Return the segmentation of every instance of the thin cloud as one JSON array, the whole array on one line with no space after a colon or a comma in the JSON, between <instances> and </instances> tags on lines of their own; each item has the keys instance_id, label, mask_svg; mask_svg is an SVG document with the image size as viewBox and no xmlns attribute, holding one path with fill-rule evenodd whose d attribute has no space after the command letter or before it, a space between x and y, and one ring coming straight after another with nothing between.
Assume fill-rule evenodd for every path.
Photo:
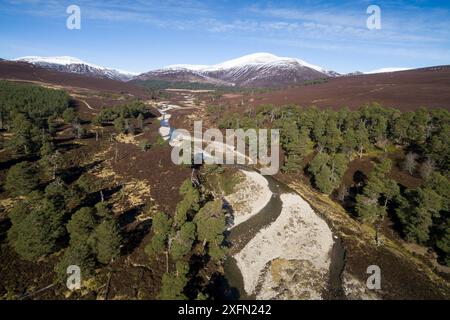
<instances>
[{"instance_id":1,"label":"thin cloud","mask_svg":"<svg viewBox=\"0 0 450 320\"><path fill-rule=\"evenodd\" d=\"M76 1L81 8L83 19L109 24L126 22L146 24L156 28L209 33L213 36L234 39L252 39L256 42L279 43L287 46L339 51L351 50L355 52L425 58L436 60L445 60L449 50L450 27L446 20L450 12L446 9L429 8L425 11L420 8L420 3L410 4L406 1L401 5L385 2L382 6L382 29L374 31L366 29L367 9L370 1L344 1L338 5L315 1L313 5L303 5L302 8L267 5L237 6L230 11L221 12L220 2L213 5L207 2L193 0L185 1L176 0L160 1L139 0L135 1L123 1L115 0L92 3L86 0ZM19 11L24 14L59 18L66 15L64 2L48 0L6 0L10 5L0 9L4 11Z\"/></svg>"}]
</instances>

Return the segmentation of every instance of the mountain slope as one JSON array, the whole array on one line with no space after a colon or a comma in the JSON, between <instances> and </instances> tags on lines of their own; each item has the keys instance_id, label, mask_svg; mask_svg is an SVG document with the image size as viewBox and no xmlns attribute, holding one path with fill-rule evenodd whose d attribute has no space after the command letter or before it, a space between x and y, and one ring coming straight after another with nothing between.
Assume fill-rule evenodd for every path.
<instances>
[{"instance_id":1,"label":"mountain slope","mask_svg":"<svg viewBox=\"0 0 450 320\"><path fill-rule=\"evenodd\" d=\"M227 69L221 69L214 71L206 71L205 74L212 78L216 78L233 83L238 86L247 87L279 87L311 80L316 80L328 76L323 73L305 66L301 65L297 62L293 61L294 62L276 63L266 63L247 65L240 67L235 67Z\"/></svg>"},{"instance_id":2,"label":"mountain slope","mask_svg":"<svg viewBox=\"0 0 450 320\"><path fill-rule=\"evenodd\" d=\"M386 67L388 68L383 68L375 70L368 72L364 73L367 74L372 74L383 73L387 73L403 71L411 70L410 68L406 68L392 67Z\"/></svg>"},{"instance_id":3,"label":"mountain slope","mask_svg":"<svg viewBox=\"0 0 450 320\"><path fill-rule=\"evenodd\" d=\"M127 94L144 99L149 99L148 92L144 89L131 83L126 83L112 79L95 77L72 73L64 73L59 71L20 61L11 61L5 60L0 62L0 79L41 83L65 87L80 88L102 92L118 93L123 94Z\"/></svg>"},{"instance_id":4,"label":"mountain slope","mask_svg":"<svg viewBox=\"0 0 450 320\"><path fill-rule=\"evenodd\" d=\"M224 81L218 78L211 77L198 71L180 68L178 69L173 69L167 68L148 72L137 76L132 79L134 81L159 80L173 82L188 82L208 84L227 86L233 86L234 84L230 82Z\"/></svg>"},{"instance_id":5,"label":"mountain slope","mask_svg":"<svg viewBox=\"0 0 450 320\"><path fill-rule=\"evenodd\" d=\"M48 57L29 56L15 59L15 61L19 61L26 62L45 68L61 72L65 72L79 74L92 77L112 79L112 80L129 81L134 75L134 74L127 72L117 70L94 65L83 61L77 58L67 56L53 57Z\"/></svg>"},{"instance_id":6,"label":"mountain slope","mask_svg":"<svg viewBox=\"0 0 450 320\"><path fill-rule=\"evenodd\" d=\"M432 67L396 72L345 76L329 79L323 83L311 85L278 89L267 93L255 94L247 104L255 106L266 104L271 104L279 106L294 104L304 106L316 106L320 108L332 108L337 110L345 106L356 111L362 106L376 102L386 107L392 107L404 111L413 111L422 107L429 108L444 108L450 111L450 66L436 66ZM239 95L223 99L220 103L232 105L238 105L244 97Z\"/></svg>"},{"instance_id":7,"label":"mountain slope","mask_svg":"<svg viewBox=\"0 0 450 320\"><path fill-rule=\"evenodd\" d=\"M302 60L293 58L280 57L267 53L256 53L214 65L192 65L184 64L172 65L159 70L152 71L142 74L134 79L143 80L188 81L247 87L279 87L327 77L334 77L340 75L335 72L327 70L321 67L310 64Z\"/></svg>"}]
</instances>

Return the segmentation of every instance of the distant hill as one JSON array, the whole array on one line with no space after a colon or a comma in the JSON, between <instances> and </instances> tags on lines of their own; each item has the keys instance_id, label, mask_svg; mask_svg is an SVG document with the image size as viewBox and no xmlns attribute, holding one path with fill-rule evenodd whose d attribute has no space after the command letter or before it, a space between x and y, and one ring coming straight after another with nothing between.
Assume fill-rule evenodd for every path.
<instances>
[{"instance_id":1,"label":"distant hill","mask_svg":"<svg viewBox=\"0 0 450 320\"><path fill-rule=\"evenodd\" d=\"M64 86L84 88L93 90L113 92L129 94L139 97L147 98L149 94L147 90L131 83L125 83L120 81L104 78L97 78L78 74L62 72L49 69L38 66L26 62L10 61L4 60L0 62L0 79L17 80L35 82L40 82Z\"/></svg>"},{"instance_id":2,"label":"distant hill","mask_svg":"<svg viewBox=\"0 0 450 320\"><path fill-rule=\"evenodd\" d=\"M348 107L352 109L357 109L366 104L377 102L386 107L394 107L404 111L415 110L421 107L432 108L440 107L450 110L450 66L437 66L425 68L395 72L357 75L333 78L318 84L299 86L273 90L269 93L254 95L249 103L253 105L269 104L280 105L294 104L304 106L314 105L323 108L335 108ZM227 102L238 105L243 97L230 97Z\"/></svg>"},{"instance_id":3,"label":"distant hill","mask_svg":"<svg viewBox=\"0 0 450 320\"><path fill-rule=\"evenodd\" d=\"M135 74L127 72L95 65L85 62L77 58L67 56L55 57L49 57L29 56L16 59L14 61L19 61L26 62L45 68L57 71L77 74L94 77L125 81L129 80L135 76Z\"/></svg>"}]
</instances>

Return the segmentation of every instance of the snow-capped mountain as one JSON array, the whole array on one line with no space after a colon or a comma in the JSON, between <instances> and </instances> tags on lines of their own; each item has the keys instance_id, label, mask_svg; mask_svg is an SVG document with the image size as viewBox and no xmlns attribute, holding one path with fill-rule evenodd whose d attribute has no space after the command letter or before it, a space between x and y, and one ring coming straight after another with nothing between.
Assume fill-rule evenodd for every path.
<instances>
[{"instance_id":1,"label":"snow-capped mountain","mask_svg":"<svg viewBox=\"0 0 450 320\"><path fill-rule=\"evenodd\" d=\"M299 59L283 57L279 57L269 53L255 53L214 65L191 65L185 64L171 65L162 69L148 72L140 75L134 78L140 80L157 80L180 81L204 82L228 85L233 85L245 87L278 87L322 78L339 76L337 72L330 71L318 66L311 64Z\"/></svg>"},{"instance_id":2,"label":"snow-capped mountain","mask_svg":"<svg viewBox=\"0 0 450 320\"><path fill-rule=\"evenodd\" d=\"M295 84L300 84L306 81L315 80L327 77L335 77L340 75L337 73L295 58L279 57L269 53L256 53L213 65L194 65L182 64L170 66L138 75L132 73L99 66L85 62L77 58L66 56L49 57L29 56L15 59L15 61L27 62L45 68L62 72L67 72L102 78L124 81L135 80L162 80L176 82L195 82L226 86L259 87L280 87Z\"/></svg>"},{"instance_id":3,"label":"snow-capped mountain","mask_svg":"<svg viewBox=\"0 0 450 320\"><path fill-rule=\"evenodd\" d=\"M62 72L66 72L80 74L95 77L112 79L114 80L127 81L133 78L137 74L99 66L85 62L77 58L66 56L48 57L28 56L15 59L14 61L18 61L27 62L42 67Z\"/></svg>"},{"instance_id":4,"label":"snow-capped mountain","mask_svg":"<svg viewBox=\"0 0 450 320\"><path fill-rule=\"evenodd\" d=\"M404 71L411 70L411 68L404 68L393 67L389 68L383 68L375 70L368 72L364 73L366 74L370 74L385 73L389 73L393 72Z\"/></svg>"}]
</instances>

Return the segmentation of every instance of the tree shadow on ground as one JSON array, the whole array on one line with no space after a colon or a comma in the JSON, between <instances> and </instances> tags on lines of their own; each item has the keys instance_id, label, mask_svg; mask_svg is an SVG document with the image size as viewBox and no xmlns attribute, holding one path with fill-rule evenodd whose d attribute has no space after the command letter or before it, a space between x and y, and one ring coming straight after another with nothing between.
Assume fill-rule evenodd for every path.
<instances>
[{"instance_id":1,"label":"tree shadow on ground","mask_svg":"<svg viewBox=\"0 0 450 320\"><path fill-rule=\"evenodd\" d=\"M131 224L136 221L136 217L140 214L145 206L143 205L139 205L129 209L121 214L118 218L118 222L120 227L123 228Z\"/></svg>"},{"instance_id":2,"label":"tree shadow on ground","mask_svg":"<svg viewBox=\"0 0 450 320\"><path fill-rule=\"evenodd\" d=\"M5 240L7 236L7 232L11 227L12 226L11 222L9 218L5 218L5 219L0 220L0 243L1 243Z\"/></svg>"},{"instance_id":3,"label":"tree shadow on ground","mask_svg":"<svg viewBox=\"0 0 450 320\"><path fill-rule=\"evenodd\" d=\"M96 205L98 203L102 201L102 193L103 195L103 200L106 201L111 198L111 196L121 190L121 186L119 184L118 186L107 188L101 189L101 190L90 193L87 195L82 203L82 206L88 206L92 207Z\"/></svg>"},{"instance_id":4,"label":"tree shadow on ground","mask_svg":"<svg viewBox=\"0 0 450 320\"><path fill-rule=\"evenodd\" d=\"M39 160L39 156L35 155L28 155L24 156L21 156L16 158L10 159L6 161L0 162L0 170L7 170L11 168L13 166L19 163L24 161L33 162Z\"/></svg>"},{"instance_id":5,"label":"tree shadow on ground","mask_svg":"<svg viewBox=\"0 0 450 320\"><path fill-rule=\"evenodd\" d=\"M81 145L76 143L63 143L58 145L58 150L63 152L67 152L73 150L75 150L81 148Z\"/></svg>"},{"instance_id":6,"label":"tree shadow on ground","mask_svg":"<svg viewBox=\"0 0 450 320\"><path fill-rule=\"evenodd\" d=\"M131 254L134 250L140 246L144 238L149 232L151 228L152 222L151 220L147 220L140 223L135 227L131 230L123 232L124 242L122 249L122 254L124 255Z\"/></svg>"},{"instance_id":7,"label":"tree shadow on ground","mask_svg":"<svg viewBox=\"0 0 450 320\"><path fill-rule=\"evenodd\" d=\"M239 289L235 288L230 285L228 280L225 278L223 274L217 272L212 275L209 283L207 289L209 295L211 299L216 300L239 300L240 296Z\"/></svg>"},{"instance_id":8,"label":"tree shadow on ground","mask_svg":"<svg viewBox=\"0 0 450 320\"><path fill-rule=\"evenodd\" d=\"M189 263L190 267L189 273L190 275L189 280L185 288L185 295L189 298L187 299L193 300L197 298L197 294L201 291L204 286L205 279L203 275L202 277L201 271L204 270L211 258L207 255L199 255L195 254L192 255Z\"/></svg>"},{"instance_id":9,"label":"tree shadow on ground","mask_svg":"<svg viewBox=\"0 0 450 320\"><path fill-rule=\"evenodd\" d=\"M60 176L66 182L64 183L70 184L75 181L88 171L94 168L103 162L103 160L100 160L84 166L79 166L77 165L63 170L63 171Z\"/></svg>"}]
</instances>

